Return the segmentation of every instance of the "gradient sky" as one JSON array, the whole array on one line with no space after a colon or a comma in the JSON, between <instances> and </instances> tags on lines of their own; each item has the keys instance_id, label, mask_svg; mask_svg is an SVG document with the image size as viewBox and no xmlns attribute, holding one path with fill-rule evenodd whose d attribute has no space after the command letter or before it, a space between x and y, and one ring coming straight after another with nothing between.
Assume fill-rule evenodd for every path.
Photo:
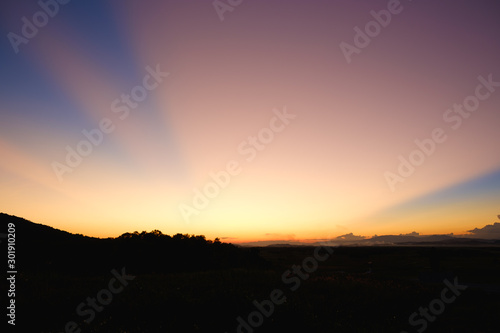
<instances>
[{"instance_id":1,"label":"gradient sky","mask_svg":"<svg viewBox=\"0 0 500 333\"><path fill-rule=\"evenodd\" d=\"M500 5L494 0L400 1L400 12L348 63L339 45L343 42L354 45L355 27L363 28L374 19L369 12L387 9L388 1L248 0L224 13L222 22L211 1L110 0L72 1L64 5L16 54L7 35L12 32L21 36L22 16L31 19L42 8L34 1L4 0L0 6L0 204L1 211L72 232L101 237L117 236L125 232L159 229L168 234L179 233L202 234L235 242L272 239L303 240L333 237L352 232L357 235L412 233L460 233L492 222L500 212L500 86L456 129L443 118L447 110L475 93L479 75L500 83ZM66 145L75 148L84 137L81 130L94 130L105 117L115 126L73 172L64 174L59 182L51 163L65 163ZM194 189L202 189L211 180L209 173L223 171L230 160L238 161L241 172L188 222L180 214L179 205L193 205ZM400 155L407 158L417 147L414 141L430 138L437 127L447 136L413 173L391 191L384 174L397 171ZM124 120L110 108L113 101L143 82L147 66L170 73ZM268 126L278 109L297 116L249 162L237 149L241 144Z\"/></svg>"}]
</instances>

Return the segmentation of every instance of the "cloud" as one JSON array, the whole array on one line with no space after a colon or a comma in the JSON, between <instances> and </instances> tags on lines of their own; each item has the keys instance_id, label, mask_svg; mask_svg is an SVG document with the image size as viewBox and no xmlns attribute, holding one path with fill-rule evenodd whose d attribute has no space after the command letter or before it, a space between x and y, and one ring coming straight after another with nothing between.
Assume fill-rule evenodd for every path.
<instances>
[{"instance_id":1,"label":"cloud","mask_svg":"<svg viewBox=\"0 0 500 333\"><path fill-rule=\"evenodd\" d=\"M414 231L413 232L406 234L400 234L400 236L419 236L419 233Z\"/></svg>"},{"instance_id":2,"label":"cloud","mask_svg":"<svg viewBox=\"0 0 500 333\"><path fill-rule=\"evenodd\" d=\"M336 237L337 240L353 241L366 239L365 238L364 236L357 236L352 234L354 233L351 233L343 235Z\"/></svg>"},{"instance_id":3,"label":"cloud","mask_svg":"<svg viewBox=\"0 0 500 333\"><path fill-rule=\"evenodd\" d=\"M496 223L489 225L487 225L482 228L477 228L467 231L469 232L476 236L480 238L491 238L500 239L500 223Z\"/></svg>"}]
</instances>

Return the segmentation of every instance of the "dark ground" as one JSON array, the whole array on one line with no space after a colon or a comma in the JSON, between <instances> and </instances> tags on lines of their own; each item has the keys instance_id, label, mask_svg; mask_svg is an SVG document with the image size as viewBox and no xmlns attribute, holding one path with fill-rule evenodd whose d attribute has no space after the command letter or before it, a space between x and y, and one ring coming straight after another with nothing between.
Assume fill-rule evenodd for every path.
<instances>
[{"instance_id":1,"label":"dark ground","mask_svg":"<svg viewBox=\"0 0 500 333\"><path fill-rule=\"evenodd\" d=\"M441 297L441 292L446 286L438 280L447 276L451 283L456 275L459 284L470 285L450 304L446 304L444 312L428 323L427 332L498 332L500 321L500 248L437 248L438 263L430 257L431 247L386 247L338 248L305 280L300 279L301 283L294 292L290 288L296 284L283 282L282 274L296 264L300 265L304 259L313 255L314 248L259 248L259 255L270 263L269 267L238 268L189 272L145 274L126 273L137 275L122 292L114 295L112 300L88 325L81 321L89 317L76 314L76 306L106 287L113 276L111 273L95 276L81 276L45 273L32 273L20 276L18 302L27 306L20 306L17 319L19 323L29 324L33 332L63 332L66 322L75 321L84 332L237 332L237 316L245 318L256 309L252 302L268 299L272 290L279 289L284 292L286 302L274 306L275 310L254 332L402 332L417 332L424 324L410 326L408 317L420 307L429 307L430 302Z\"/></svg>"},{"instance_id":2,"label":"dark ground","mask_svg":"<svg viewBox=\"0 0 500 333\"><path fill-rule=\"evenodd\" d=\"M157 232L128 233L113 239L99 239L71 234L5 214L0 214L0 224L15 223L16 235L16 332L270 332L500 332L500 246L445 247L413 246L340 247L336 248L291 247L239 248L230 244L207 240L202 236L176 234L171 237ZM1 287L6 296L7 284L4 278ZM445 278L455 290L455 295L444 282ZM419 313L434 306L434 313ZM411 325L408 317L417 312Z\"/></svg>"}]
</instances>

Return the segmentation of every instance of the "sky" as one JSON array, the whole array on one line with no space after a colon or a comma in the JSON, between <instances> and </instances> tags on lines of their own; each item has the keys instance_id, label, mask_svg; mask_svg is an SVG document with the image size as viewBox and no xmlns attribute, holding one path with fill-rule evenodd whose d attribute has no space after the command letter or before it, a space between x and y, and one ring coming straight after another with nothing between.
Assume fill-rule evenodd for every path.
<instances>
[{"instance_id":1,"label":"sky","mask_svg":"<svg viewBox=\"0 0 500 333\"><path fill-rule=\"evenodd\" d=\"M266 240L310 240L331 238L352 232L356 235L416 233L425 234L464 234L468 230L491 223L500 212L500 126L500 5L494 0L397 1L257 0L229 1L141 0L33 1L4 0L0 6L0 211L75 233L98 237L115 237L126 232L158 229L167 234L188 233L235 242Z\"/></svg>"}]
</instances>

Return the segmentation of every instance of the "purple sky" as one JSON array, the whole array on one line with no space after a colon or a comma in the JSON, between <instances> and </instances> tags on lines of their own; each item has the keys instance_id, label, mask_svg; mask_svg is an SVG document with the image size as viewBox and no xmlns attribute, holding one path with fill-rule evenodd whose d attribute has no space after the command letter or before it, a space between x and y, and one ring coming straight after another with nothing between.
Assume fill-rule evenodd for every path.
<instances>
[{"instance_id":1,"label":"purple sky","mask_svg":"<svg viewBox=\"0 0 500 333\"><path fill-rule=\"evenodd\" d=\"M216 237L231 237L236 241L276 239L306 239L332 237L351 232L364 235L388 233L461 233L488 223L498 213L500 158L498 152L500 112L500 4L496 1L318 1L247 0L220 13L211 1L72 1L55 9L53 1L42 1L54 17L37 13L43 9L37 2L6 0L0 6L0 31L3 35L0 51L0 210L69 231L98 236L115 236L127 231L159 229L166 233L193 233ZM95 134L89 153L71 166L67 162L68 149L85 149L83 130ZM23 16L32 24L34 15L42 26L29 38L23 37ZM369 41L355 35L367 28ZM109 132L95 133L104 123ZM213 179L218 173L220 185Z\"/></svg>"}]
</instances>

